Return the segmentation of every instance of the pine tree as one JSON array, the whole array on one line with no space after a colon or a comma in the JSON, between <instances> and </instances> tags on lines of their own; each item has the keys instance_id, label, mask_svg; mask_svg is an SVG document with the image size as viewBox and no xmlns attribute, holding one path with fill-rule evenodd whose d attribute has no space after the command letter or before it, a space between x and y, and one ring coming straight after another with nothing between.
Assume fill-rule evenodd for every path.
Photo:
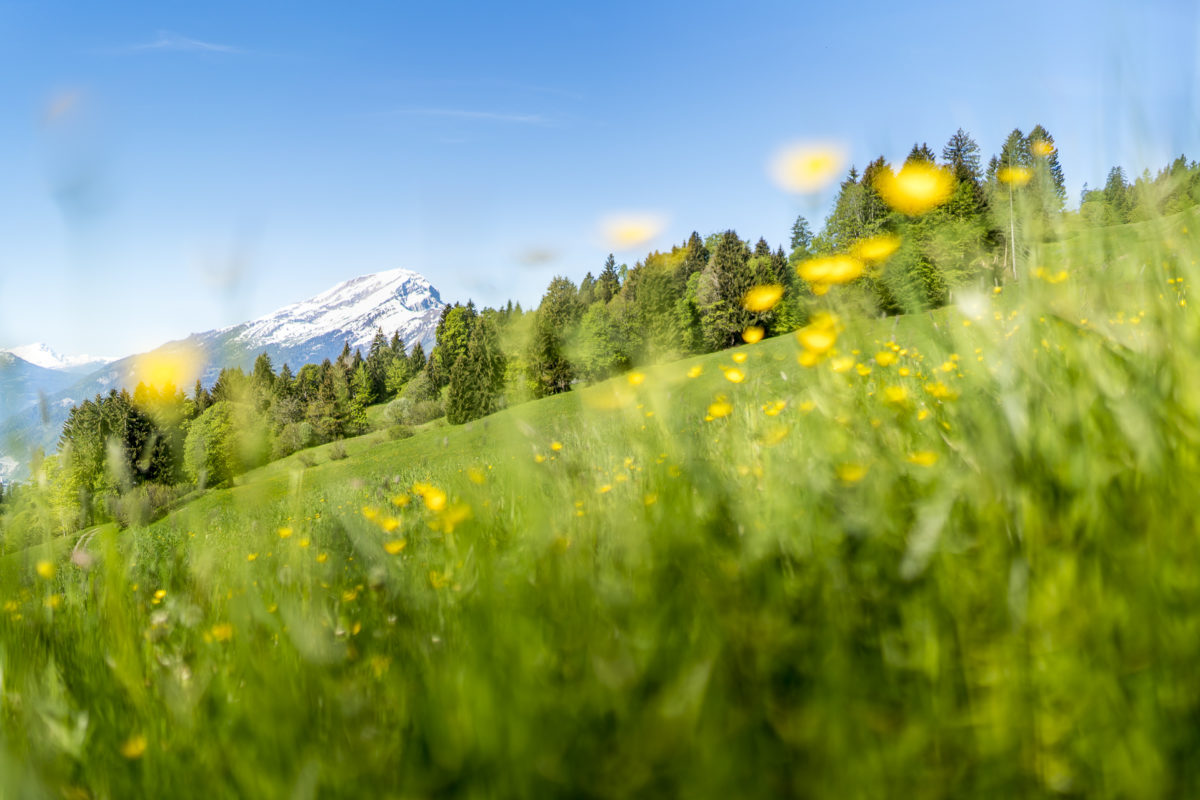
<instances>
[{"instance_id":1,"label":"pine tree","mask_svg":"<svg viewBox=\"0 0 1200 800\"><path fill-rule=\"evenodd\" d=\"M605 262L604 267L596 281L594 295L596 301L608 303L621 289L621 281L617 270L614 256L610 253Z\"/></svg>"},{"instance_id":2,"label":"pine tree","mask_svg":"<svg viewBox=\"0 0 1200 800\"><path fill-rule=\"evenodd\" d=\"M980 147L971 136L960 127L943 148L942 155L943 160L951 169L959 182L979 185L982 177L980 171Z\"/></svg>"},{"instance_id":3,"label":"pine tree","mask_svg":"<svg viewBox=\"0 0 1200 800\"><path fill-rule=\"evenodd\" d=\"M921 143L920 145L914 144L907 157L905 163L917 163L936 164L936 157L934 153L927 143Z\"/></svg>"},{"instance_id":4,"label":"pine tree","mask_svg":"<svg viewBox=\"0 0 1200 800\"><path fill-rule=\"evenodd\" d=\"M733 230L722 233L712 252L710 262L701 279L705 287L704 296L699 298L705 340L711 349L720 349L735 344L754 316L742 307L743 296L755 285L755 277L750 264L751 255L748 247Z\"/></svg>"},{"instance_id":5,"label":"pine tree","mask_svg":"<svg viewBox=\"0 0 1200 800\"><path fill-rule=\"evenodd\" d=\"M193 402L195 403L197 415L203 413L212 403L212 399L210 394L203 386L198 378L194 386Z\"/></svg>"},{"instance_id":6,"label":"pine tree","mask_svg":"<svg viewBox=\"0 0 1200 800\"><path fill-rule=\"evenodd\" d=\"M794 256L797 252L803 253L803 257L807 257L810 248L812 243L813 234L807 221L803 215L798 215L792 227L790 240L791 250Z\"/></svg>"},{"instance_id":7,"label":"pine tree","mask_svg":"<svg viewBox=\"0 0 1200 800\"><path fill-rule=\"evenodd\" d=\"M421 373L426 368L427 362L425 351L422 342L418 341L413 346L408 358L409 367L408 371L410 376L415 376Z\"/></svg>"}]
</instances>

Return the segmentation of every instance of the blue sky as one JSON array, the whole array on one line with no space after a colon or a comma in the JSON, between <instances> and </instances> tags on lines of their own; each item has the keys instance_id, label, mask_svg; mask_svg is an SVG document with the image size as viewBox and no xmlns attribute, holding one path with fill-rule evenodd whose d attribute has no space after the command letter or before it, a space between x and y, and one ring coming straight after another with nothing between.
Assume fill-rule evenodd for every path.
<instances>
[{"instance_id":1,"label":"blue sky","mask_svg":"<svg viewBox=\"0 0 1200 800\"><path fill-rule=\"evenodd\" d=\"M987 160L1011 128L1043 124L1056 137L1073 204L1084 181L1097 185L1113 163L1137 173L1181 152L1200 159L1200 22L1194 2L819 4L747 1L738 3L334 3L0 3L0 304L0 348L41 340L62 351L124 356L188 334L255 317L360 274L404 266L429 276L446 300L535 303L552 275L598 272L608 251L596 227L611 212L652 210L669 220L653 247L728 228L780 244L798 212L819 224L830 197L790 197L770 183L765 166L781 144L813 138L842 140L859 167L878 154L901 160L916 140L938 150L959 125L976 137ZM648 248L616 254L631 264Z\"/></svg>"}]
</instances>

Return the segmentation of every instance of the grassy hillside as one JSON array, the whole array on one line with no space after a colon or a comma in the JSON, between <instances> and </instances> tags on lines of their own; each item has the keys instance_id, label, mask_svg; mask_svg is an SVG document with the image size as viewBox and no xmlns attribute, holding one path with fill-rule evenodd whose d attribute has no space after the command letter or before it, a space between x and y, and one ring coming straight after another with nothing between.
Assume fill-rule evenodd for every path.
<instances>
[{"instance_id":1,"label":"grassy hillside","mask_svg":"<svg viewBox=\"0 0 1200 800\"><path fill-rule=\"evenodd\" d=\"M328 447L288 457L203 496L145 530L94 530L82 547L34 550L4 563L0 636L0 796L133 796L421 796L1188 796L1196 793L1200 584L1191 489L1200 477L1200 326L1186 298L1200 252L1193 215L1058 242L1029 254L1023 280L996 293L963 294L957 308L903 318L851 321L632 374L455 427L391 441L383 431L346 442L347 459L330 460Z\"/></svg>"}]
</instances>

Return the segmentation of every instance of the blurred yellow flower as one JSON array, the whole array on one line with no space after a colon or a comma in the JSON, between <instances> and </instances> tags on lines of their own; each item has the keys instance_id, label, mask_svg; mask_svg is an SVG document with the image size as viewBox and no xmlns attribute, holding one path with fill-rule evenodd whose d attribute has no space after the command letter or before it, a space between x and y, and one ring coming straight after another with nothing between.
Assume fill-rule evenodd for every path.
<instances>
[{"instance_id":1,"label":"blurred yellow flower","mask_svg":"<svg viewBox=\"0 0 1200 800\"><path fill-rule=\"evenodd\" d=\"M713 418L722 418L730 415L733 409L732 405L727 399L722 396L717 398L708 408L708 415Z\"/></svg>"},{"instance_id":2,"label":"blurred yellow flower","mask_svg":"<svg viewBox=\"0 0 1200 800\"><path fill-rule=\"evenodd\" d=\"M879 263L890 257L901 246L901 241L899 237L888 233L861 240L855 244L851 250L853 256L865 262L872 263Z\"/></svg>"},{"instance_id":3,"label":"blurred yellow flower","mask_svg":"<svg viewBox=\"0 0 1200 800\"><path fill-rule=\"evenodd\" d=\"M747 354L744 352L736 352L731 355L731 358L735 363L740 364L744 363L747 359Z\"/></svg>"},{"instance_id":4,"label":"blurred yellow flower","mask_svg":"<svg viewBox=\"0 0 1200 800\"><path fill-rule=\"evenodd\" d=\"M135 358L133 368L136 379L149 386L161 389L169 385L183 387L200 376L206 360L203 350L190 344L179 343L164 346L158 349Z\"/></svg>"},{"instance_id":5,"label":"blurred yellow flower","mask_svg":"<svg viewBox=\"0 0 1200 800\"><path fill-rule=\"evenodd\" d=\"M855 483L863 479L869 470L865 465L857 463L844 463L837 466L836 470L837 476L840 480L846 483Z\"/></svg>"},{"instance_id":6,"label":"blurred yellow flower","mask_svg":"<svg viewBox=\"0 0 1200 800\"><path fill-rule=\"evenodd\" d=\"M627 374L627 381L632 386L639 386L643 384L645 380L645 374L637 371L632 371Z\"/></svg>"},{"instance_id":7,"label":"blurred yellow flower","mask_svg":"<svg viewBox=\"0 0 1200 800\"><path fill-rule=\"evenodd\" d=\"M848 371L854 366L855 360L853 356L844 356L842 357L833 359L830 363L832 370L839 373Z\"/></svg>"},{"instance_id":8,"label":"blurred yellow flower","mask_svg":"<svg viewBox=\"0 0 1200 800\"><path fill-rule=\"evenodd\" d=\"M257 559L258 555L257 553L251 553L247 555L247 561L254 561Z\"/></svg>"},{"instance_id":9,"label":"blurred yellow flower","mask_svg":"<svg viewBox=\"0 0 1200 800\"><path fill-rule=\"evenodd\" d=\"M144 735L139 734L135 734L128 739L121 745L119 750L121 755L125 758L131 760L135 760L141 758L144 754L147 748L147 741Z\"/></svg>"},{"instance_id":10,"label":"blurred yellow flower","mask_svg":"<svg viewBox=\"0 0 1200 800\"><path fill-rule=\"evenodd\" d=\"M813 285L814 294L822 294L825 292L817 291L817 286L826 287L831 285L847 283L863 275L865 267L862 261L849 255L839 254L840 255L822 256L807 260L798 266L797 271L801 278Z\"/></svg>"},{"instance_id":11,"label":"blurred yellow flower","mask_svg":"<svg viewBox=\"0 0 1200 800\"><path fill-rule=\"evenodd\" d=\"M1043 139L1037 139L1031 145L1031 150L1034 155L1040 157L1046 157L1054 153L1056 148L1049 142Z\"/></svg>"},{"instance_id":12,"label":"blurred yellow flower","mask_svg":"<svg viewBox=\"0 0 1200 800\"><path fill-rule=\"evenodd\" d=\"M289 527L280 527L277 532L280 539L287 539L293 535L293 529Z\"/></svg>"},{"instance_id":13,"label":"blurred yellow flower","mask_svg":"<svg viewBox=\"0 0 1200 800\"><path fill-rule=\"evenodd\" d=\"M893 209L912 216L924 214L948 200L953 190L954 178L948 170L923 162L914 161L904 165L897 174L886 168L878 176L875 187L887 204Z\"/></svg>"},{"instance_id":14,"label":"blurred yellow flower","mask_svg":"<svg viewBox=\"0 0 1200 800\"><path fill-rule=\"evenodd\" d=\"M219 623L212 626L210 630L210 635L215 641L222 642L230 641L233 636L234 631L233 626L229 623Z\"/></svg>"},{"instance_id":15,"label":"blurred yellow flower","mask_svg":"<svg viewBox=\"0 0 1200 800\"><path fill-rule=\"evenodd\" d=\"M742 336L744 341L751 344L756 343L762 339L766 331L760 326L749 326L743 331Z\"/></svg>"},{"instance_id":16,"label":"blurred yellow flower","mask_svg":"<svg viewBox=\"0 0 1200 800\"><path fill-rule=\"evenodd\" d=\"M767 312L778 303L784 291L784 286L775 284L757 286L748 291L743 299L743 307L747 310L754 312Z\"/></svg>"},{"instance_id":17,"label":"blurred yellow flower","mask_svg":"<svg viewBox=\"0 0 1200 800\"><path fill-rule=\"evenodd\" d=\"M842 145L831 142L810 142L791 145L780 150L772 160L769 169L770 175L778 186L786 191L805 194L819 191L834 181L846 163L846 150Z\"/></svg>"},{"instance_id":18,"label":"blurred yellow flower","mask_svg":"<svg viewBox=\"0 0 1200 800\"><path fill-rule=\"evenodd\" d=\"M557 441L553 441L550 446L550 450L557 452L562 450L563 446L561 442Z\"/></svg>"},{"instance_id":19,"label":"blurred yellow flower","mask_svg":"<svg viewBox=\"0 0 1200 800\"><path fill-rule=\"evenodd\" d=\"M1003 183L1013 187L1021 187L1027 184L1031 179L1033 174L1031 170L1025 167L1019 166L1013 166L1000 169L997 173L998 180Z\"/></svg>"},{"instance_id":20,"label":"blurred yellow flower","mask_svg":"<svg viewBox=\"0 0 1200 800\"><path fill-rule=\"evenodd\" d=\"M876 354L875 359L876 362L879 366L884 367L890 366L896 362L898 358L894 351L886 350Z\"/></svg>"},{"instance_id":21,"label":"blurred yellow flower","mask_svg":"<svg viewBox=\"0 0 1200 800\"><path fill-rule=\"evenodd\" d=\"M320 553L316 558L317 563L323 564L327 562L329 556L325 553Z\"/></svg>"},{"instance_id":22,"label":"blurred yellow flower","mask_svg":"<svg viewBox=\"0 0 1200 800\"><path fill-rule=\"evenodd\" d=\"M731 382L736 383L740 383L745 379L745 375L743 371L737 368L726 368L724 371L725 378Z\"/></svg>"},{"instance_id":23,"label":"blurred yellow flower","mask_svg":"<svg viewBox=\"0 0 1200 800\"><path fill-rule=\"evenodd\" d=\"M413 485L412 489L413 493L423 498L425 504L428 509L435 512L440 510L445 507L447 500L447 496L445 491L431 484L419 482Z\"/></svg>"},{"instance_id":24,"label":"blurred yellow flower","mask_svg":"<svg viewBox=\"0 0 1200 800\"><path fill-rule=\"evenodd\" d=\"M932 451L918 451L909 455L907 460L913 464L926 467L933 466L938 460L938 455Z\"/></svg>"},{"instance_id":25,"label":"blurred yellow flower","mask_svg":"<svg viewBox=\"0 0 1200 800\"><path fill-rule=\"evenodd\" d=\"M396 539L384 543L383 547L386 553L390 555L397 555L404 549L407 543L405 539Z\"/></svg>"},{"instance_id":26,"label":"blurred yellow flower","mask_svg":"<svg viewBox=\"0 0 1200 800\"><path fill-rule=\"evenodd\" d=\"M884 389L885 399L890 403L898 405L904 404L908 398L908 393L905 387L901 386L889 386Z\"/></svg>"},{"instance_id":27,"label":"blurred yellow flower","mask_svg":"<svg viewBox=\"0 0 1200 800\"><path fill-rule=\"evenodd\" d=\"M703 367L698 364L693 366L688 370L687 375L688 378L695 378L700 376L703 372Z\"/></svg>"},{"instance_id":28,"label":"blurred yellow flower","mask_svg":"<svg viewBox=\"0 0 1200 800\"><path fill-rule=\"evenodd\" d=\"M390 516L381 520L380 527L386 532L390 533L396 530L401 524L399 519Z\"/></svg>"},{"instance_id":29,"label":"blurred yellow flower","mask_svg":"<svg viewBox=\"0 0 1200 800\"><path fill-rule=\"evenodd\" d=\"M665 218L656 214L622 214L611 215L600 222L604 241L615 250L625 250L634 248L644 244L659 234L665 226Z\"/></svg>"},{"instance_id":30,"label":"blurred yellow flower","mask_svg":"<svg viewBox=\"0 0 1200 800\"><path fill-rule=\"evenodd\" d=\"M55 574L55 566L51 561L45 560L41 560L36 563L35 568L36 574L47 581L53 578Z\"/></svg>"},{"instance_id":31,"label":"blurred yellow flower","mask_svg":"<svg viewBox=\"0 0 1200 800\"><path fill-rule=\"evenodd\" d=\"M450 581L450 576L449 572L440 572L432 569L429 573L429 578L431 586L435 589L440 589L448 585Z\"/></svg>"}]
</instances>

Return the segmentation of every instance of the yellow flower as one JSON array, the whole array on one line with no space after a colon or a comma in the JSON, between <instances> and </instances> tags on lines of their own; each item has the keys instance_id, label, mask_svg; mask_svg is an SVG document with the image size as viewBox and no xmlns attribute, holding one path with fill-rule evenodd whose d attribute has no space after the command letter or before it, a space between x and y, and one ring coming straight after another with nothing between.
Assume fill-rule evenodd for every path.
<instances>
[{"instance_id":1,"label":"yellow flower","mask_svg":"<svg viewBox=\"0 0 1200 800\"><path fill-rule=\"evenodd\" d=\"M405 539L397 539L386 542L383 546L386 553L390 555L397 555L405 548L407 543Z\"/></svg>"},{"instance_id":2,"label":"yellow flower","mask_svg":"<svg viewBox=\"0 0 1200 800\"><path fill-rule=\"evenodd\" d=\"M700 376L703 372L703 367L698 364L693 366L688 370L687 375L688 378L695 378Z\"/></svg>"},{"instance_id":3,"label":"yellow flower","mask_svg":"<svg viewBox=\"0 0 1200 800\"><path fill-rule=\"evenodd\" d=\"M731 382L736 383L741 383L745 378L743 371L737 368L726 368L724 371L725 378Z\"/></svg>"},{"instance_id":4,"label":"yellow flower","mask_svg":"<svg viewBox=\"0 0 1200 800\"><path fill-rule=\"evenodd\" d=\"M449 572L439 572L435 570L431 570L429 573L429 578L431 585L434 589L440 589L449 584L450 578Z\"/></svg>"},{"instance_id":5,"label":"yellow flower","mask_svg":"<svg viewBox=\"0 0 1200 800\"><path fill-rule=\"evenodd\" d=\"M875 360L878 365L882 367L886 367L896 363L898 356L892 351L887 350L876 353Z\"/></svg>"},{"instance_id":6,"label":"yellow flower","mask_svg":"<svg viewBox=\"0 0 1200 800\"><path fill-rule=\"evenodd\" d=\"M445 491L439 488L427 485L423 494L423 498L426 506L429 510L437 512L441 510L445 507L447 500L447 495Z\"/></svg>"},{"instance_id":7,"label":"yellow flower","mask_svg":"<svg viewBox=\"0 0 1200 800\"><path fill-rule=\"evenodd\" d=\"M1031 150L1034 155L1040 157L1046 157L1054 153L1056 148L1049 142L1043 139L1037 139L1031 145Z\"/></svg>"},{"instance_id":8,"label":"yellow flower","mask_svg":"<svg viewBox=\"0 0 1200 800\"><path fill-rule=\"evenodd\" d=\"M395 531L401 524L399 519L389 516L380 521L380 526L384 531L389 533Z\"/></svg>"},{"instance_id":9,"label":"yellow flower","mask_svg":"<svg viewBox=\"0 0 1200 800\"><path fill-rule=\"evenodd\" d=\"M602 233L608 244L615 250L631 249L647 242L659 234L665 225L665 221L662 216L654 214L614 214L601 221Z\"/></svg>"},{"instance_id":10,"label":"yellow flower","mask_svg":"<svg viewBox=\"0 0 1200 800\"><path fill-rule=\"evenodd\" d=\"M135 734L125 741L120 747L120 753L125 759L134 760L141 758L144 754L147 748L147 741L144 735L139 734Z\"/></svg>"},{"instance_id":11,"label":"yellow flower","mask_svg":"<svg viewBox=\"0 0 1200 800\"><path fill-rule=\"evenodd\" d=\"M361 511L362 516L368 520L374 520L378 516L379 512L377 509L369 506L364 506Z\"/></svg>"},{"instance_id":12,"label":"yellow flower","mask_svg":"<svg viewBox=\"0 0 1200 800\"><path fill-rule=\"evenodd\" d=\"M138 380L152 387L162 388L168 385L183 386L197 378L205 365L206 355L200 347L182 342L166 346L137 357L134 361L133 370Z\"/></svg>"},{"instance_id":13,"label":"yellow flower","mask_svg":"<svg viewBox=\"0 0 1200 800\"><path fill-rule=\"evenodd\" d=\"M743 299L743 307L747 310L760 313L768 311L778 303L784 291L784 286L775 284L757 286L748 291Z\"/></svg>"},{"instance_id":14,"label":"yellow flower","mask_svg":"<svg viewBox=\"0 0 1200 800\"><path fill-rule=\"evenodd\" d=\"M824 354L833 346L836 341L838 330L838 321L836 317L830 314L823 312L815 315L807 326L798 330L796 335L799 342L806 350L816 356Z\"/></svg>"},{"instance_id":15,"label":"yellow flower","mask_svg":"<svg viewBox=\"0 0 1200 800\"><path fill-rule=\"evenodd\" d=\"M633 371L627 374L628 383L633 386L638 386L642 385L646 377L644 373Z\"/></svg>"},{"instance_id":16,"label":"yellow flower","mask_svg":"<svg viewBox=\"0 0 1200 800\"><path fill-rule=\"evenodd\" d=\"M222 642L228 642L233 636L234 630L232 625L228 623L218 623L210 628L210 635L215 641Z\"/></svg>"},{"instance_id":17,"label":"yellow flower","mask_svg":"<svg viewBox=\"0 0 1200 800\"><path fill-rule=\"evenodd\" d=\"M748 327L743 331L742 336L744 341L751 344L756 343L762 339L765 333L764 327L754 325Z\"/></svg>"},{"instance_id":18,"label":"yellow flower","mask_svg":"<svg viewBox=\"0 0 1200 800\"><path fill-rule=\"evenodd\" d=\"M846 149L839 144L830 142L796 143L779 151L771 162L770 173L777 185L787 191L806 194L819 191L834 181L846 162Z\"/></svg>"},{"instance_id":19,"label":"yellow flower","mask_svg":"<svg viewBox=\"0 0 1200 800\"><path fill-rule=\"evenodd\" d=\"M392 504L398 507L407 507L411 501L411 497L407 494L401 494L391 498Z\"/></svg>"},{"instance_id":20,"label":"yellow flower","mask_svg":"<svg viewBox=\"0 0 1200 800\"><path fill-rule=\"evenodd\" d=\"M910 162L902 167L897 174L885 168L877 177L875 187L885 201L891 208L911 216L921 215L946 202L953 191L953 176L948 170L923 162Z\"/></svg>"},{"instance_id":21,"label":"yellow flower","mask_svg":"<svg viewBox=\"0 0 1200 800\"><path fill-rule=\"evenodd\" d=\"M798 266L797 271L801 278L813 285L815 294L824 294L815 287L847 283L856 279L863 274L865 266L861 260L850 255L839 254L809 259Z\"/></svg>"},{"instance_id":22,"label":"yellow flower","mask_svg":"<svg viewBox=\"0 0 1200 800\"><path fill-rule=\"evenodd\" d=\"M763 410L766 415L774 417L781 413L788 405L787 401L780 400L769 403L763 405Z\"/></svg>"},{"instance_id":23,"label":"yellow flower","mask_svg":"<svg viewBox=\"0 0 1200 800\"><path fill-rule=\"evenodd\" d=\"M166 590L163 589L155 590L154 597L155 600L160 601L165 598L167 594Z\"/></svg>"},{"instance_id":24,"label":"yellow flower","mask_svg":"<svg viewBox=\"0 0 1200 800\"><path fill-rule=\"evenodd\" d=\"M736 352L731 355L732 360L736 363L740 364L744 363L747 359L747 354L744 352Z\"/></svg>"},{"instance_id":25,"label":"yellow flower","mask_svg":"<svg viewBox=\"0 0 1200 800\"><path fill-rule=\"evenodd\" d=\"M856 370L859 375L863 377L869 376L871 372L871 368L864 364L860 363L856 365Z\"/></svg>"},{"instance_id":26,"label":"yellow flower","mask_svg":"<svg viewBox=\"0 0 1200 800\"><path fill-rule=\"evenodd\" d=\"M1000 182L1019 188L1027 184L1031 179L1033 174L1031 170L1025 167L1019 166L1011 166L1000 169L997 173L997 177Z\"/></svg>"},{"instance_id":27,"label":"yellow flower","mask_svg":"<svg viewBox=\"0 0 1200 800\"><path fill-rule=\"evenodd\" d=\"M557 452L562 450L563 446L561 442L557 441L553 441L550 446L550 450Z\"/></svg>"},{"instance_id":28,"label":"yellow flower","mask_svg":"<svg viewBox=\"0 0 1200 800\"><path fill-rule=\"evenodd\" d=\"M302 548L306 548L310 546L310 539L306 537L298 540L298 546Z\"/></svg>"},{"instance_id":29,"label":"yellow flower","mask_svg":"<svg viewBox=\"0 0 1200 800\"><path fill-rule=\"evenodd\" d=\"M865 465L857 463L845 463L837 466L836 470L837 476L840 480L846 483L855 483L863 479L869 470Z\"/></svg>"},{"instance_id":30,"label":"yellow flower","mask_svg":"<svg viewBox=\"0 0 1200 800\"><path fill-rule=\"evenodd\" d=\"M884 389L885 399L889 402L898 405L904 404L907 400L908 396L907 390L902 386L889 386Z\"/></svg>"},{"instance_id":31,"label":"yellow flower","mask_svg":"<svg viewBox=\"0 0 1200 800\"><path fill-rule=\"evenodd\" d=\"M51 561L45 560L39 560L35 566L36 574L47 581L53 578L55 574L55 566Z\"/></svg>"},{"instance_id":32,"label":"yellow flower","mask_svg":"<svg viewBox=\"0 0 1200 800\"><path fill-rule=\"evenodd\" d=\"M449 507L439 514L437 518L430 522L430 527L436 531L441 531L448 534L453 532L458 524L470 518L472 509L468 506L460 502Z\"/></svg>"},{"instance_id":33,"label":"yellow flower","mask_svg":"<svg viewBox=\"0 0 1200 800\"><path fill-rule=\"evenodd\" d=\"M722 396L717 398L708 408L708 415L713 419L726 417L732 413L733 406L727 399Z\"/></svg>"},{"instance_id":34,"label":"yellow flower","mask_svg":"<svg viewBox=\"0 0 1200 800\"><path fill-rule=\"evenodd\" d=\"M598 487L597 493L601 494L605 494L611 492L612 488L611 484L606 484Z\"/></svg>"},{"instance_id":35,"label":"yellow flower","mask_svg":"<svg viewBox=\"0 0 1200 800\"><path fill-rule=\"evenodd\" d=\"M1052 284L1057 284L1065 281L1068 277L1068 272L1064 269L1052 274L1043 267L1037 267L1034 271L1034 276Z\"/></svg>"},{"instance_id":36,"label":"yellow flower","mask_svg":"<svg viewBox=\"0 0 1200 800\"><path fill-rule=\"evenodd\" d=\"M327 562L329 556L325 553L320 553L316 558L317 563L323 564Z\"/></svg>"},{"instance_id":37,"label":"yellow flower","mask_svg":"<svg viewBox=\"0 0 1200 800\"><path fill-rule=\"evenodd\" d=\"M280 527L277 532L280 539L287 539L293 535L293 529L289 527Z\"/></svg>"},{"instance_id":38,"label":"yellow flower","mask_svg":"<svg viewBox=\"0 0 1200 800\"><path fill-rule=\"evenodd\" d=\"M900 247L901 241L899 237L888 233L861 240L855 244L851 251L853 256L865 262L872 263L878 263L887 259Z\"/></svg>"},{"instance_id":39,"label":"yellow flower","mask_svg":"<svg viewBox=\"0 0 1200 800\"><path fill-rule=\"evenodd\" d=\"M259 554L255 553L251 553L247 555L247 561L251 562L256 560Z\"/></svg>"},{"instance_id":40,"label":"yellow flower","mask_svg":"<svg viewBox=\"0 0 1200 800\"><path fill-rule=\"evenodd\" d=\"M907 460L913 464L926 467L933 466L938 460L938 455L932 451L918 451L909 455Z\"/></svg>"},{"instance_id":41,"label":"yellow flower","mask_svg":"<svg viewBox=\"0 0 1200 800\"><path fill-rule=\"evenodd\" d=\"M846 356L837 358L830 362L830 365L833 371L839 373L848 371L854 366L855 360L853 356Z\"/></svg>"}]
</instances>

